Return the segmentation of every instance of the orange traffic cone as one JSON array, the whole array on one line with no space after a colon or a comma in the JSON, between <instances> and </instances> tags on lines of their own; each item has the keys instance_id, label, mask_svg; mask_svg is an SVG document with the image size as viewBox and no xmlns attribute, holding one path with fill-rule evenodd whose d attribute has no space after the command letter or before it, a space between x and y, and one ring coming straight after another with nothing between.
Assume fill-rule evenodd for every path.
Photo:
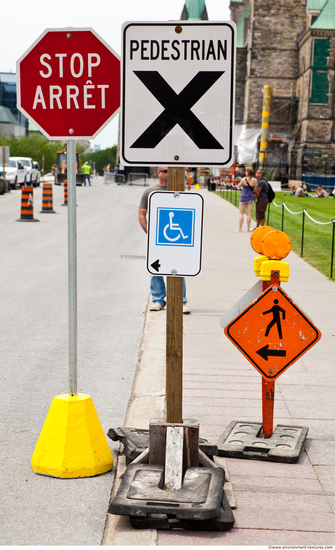
<instances>
[{"instance_id":1,"label":"orange traffic cone","mask_svg":"<svg viewBox=\"0 0 335 550\"><path fill-rule=\"evenodd\" d=\"M41 209L40 213L56 213L53 209L53 188L52 184L43 184L42 206L42 211Z\"/></svg>"},{"instance_id":2,"label":"orange traffic cone","mask_svg":"<svg viewBox=\"0 0 335 550\"><path fill-rule=\"evenodd\" d=\"M68 195L67 184L67 180L65 180L64 183L64 204L63 202L62 206L67 206L68 204Z\"/></svg>"},{"instance_id":3,"label":"orange traffic cone","mask_svg":"<svg viewBox=\"0 0 335 550\"><path fill-rule=\"evenodd\" d=\"M33 187L27 187L22 187L21 208L21 214L20 219L16 220L22 222L40 222L33 217Z\"/></svg>"}]
</instances>

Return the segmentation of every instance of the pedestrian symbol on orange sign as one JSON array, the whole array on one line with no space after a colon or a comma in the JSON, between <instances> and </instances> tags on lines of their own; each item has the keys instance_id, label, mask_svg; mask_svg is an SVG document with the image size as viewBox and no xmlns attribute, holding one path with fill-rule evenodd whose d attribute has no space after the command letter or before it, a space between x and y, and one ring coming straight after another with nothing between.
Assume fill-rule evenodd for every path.
<instances>
[{"instance_id":1,"label":"pedestrian symbol on orange sign","mask_svg":"<svg viewBox=\"0 0 335 550\"><path fill-rule=\"evenodd\" d=\"M265 336L266 337L268 336L271 329L274 325L277 325L278 334L280 339L282 339L282 333L281 322L280 313L282 313L282 319L285 320L285 311L281 307L277 305L279 303L278 299L275 299L274 302L275 305L270 309L262 313L265 315L269 313L273 313L273 319L268 325L266 329Z\"/></svg>"}]
</instances>

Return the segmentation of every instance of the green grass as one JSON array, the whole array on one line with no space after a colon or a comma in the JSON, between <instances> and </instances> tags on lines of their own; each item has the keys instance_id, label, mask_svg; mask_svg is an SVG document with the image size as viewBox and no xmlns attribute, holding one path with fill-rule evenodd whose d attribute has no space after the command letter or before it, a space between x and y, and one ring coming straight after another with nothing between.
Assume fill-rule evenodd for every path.
<instances>
[{"instance_id":1,"label":"green grass","mask_svg":"<svg viewBox=\"0 0 335 550\"><path fill-rule=\"evenodd\" d=\"M291 212L297 213L305 209L312 218L318 222L329 222L335 219L335 199L330 198L324 199L320 199L309 197L298 197L292 196L287 192L276 192L274 203L281 206L277 208L273 203L270 206L270 213L268 222L268 210L266 213L266 224L278 230L282 230L289 235L292 243L292 250L301 256L302 228L303 214L292 214L282 207L284 201L286 206ZM305 213L304 243L303 241L303 259L330 279L331 267L332 237L333 228L333 224L321 225L310 220ZM217 191L216 193L223 198L231 202L238 207L239 194L234 191ZM252 217L255 221L255 207L254 205ZM282 225L282 212L284 210L283 228ZM334 264L333 275L335 279L335 266Z\"/></svg>"}]
</instances>

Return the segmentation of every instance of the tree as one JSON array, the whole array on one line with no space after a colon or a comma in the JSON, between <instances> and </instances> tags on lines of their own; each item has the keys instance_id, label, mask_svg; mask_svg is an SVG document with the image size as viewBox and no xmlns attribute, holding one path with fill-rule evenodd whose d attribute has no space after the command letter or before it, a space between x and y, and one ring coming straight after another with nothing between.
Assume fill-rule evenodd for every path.
<instances>
[{"instance_id":1,"label":"tree","mask_svg":"<svg viewBox=\"0 0 335 550\"><path fill-rule=\"evenodd\" d=\"M90 163L93 169L93 164L95 161L95 168L97 172L101 175L103 175L103 168L109 164L111 165L111 170L112 172L116 162L116 158L117 146L113 145L115 146L93 153L80 154L80 160L81 166L86 160Z\"/></svg>"},{"instance_id":2,"label":"tree","mask_svg":"<svg viewBox=\"0 0 335 550\"><path fill-rule=\"evenodd\" d=\"M24 136L16 137L13 135L9 138L5 138L0 135L0 145L8 145L10 148L10 156L30 157L39 163L42 169L42 156L44 156L44 173L50 172L52 167L56 160L57 152L58 151L63 149L63 145L59 142L54 142L49 140L40 134L29 134L29 137Z\"/></svg>"}]
</instances>

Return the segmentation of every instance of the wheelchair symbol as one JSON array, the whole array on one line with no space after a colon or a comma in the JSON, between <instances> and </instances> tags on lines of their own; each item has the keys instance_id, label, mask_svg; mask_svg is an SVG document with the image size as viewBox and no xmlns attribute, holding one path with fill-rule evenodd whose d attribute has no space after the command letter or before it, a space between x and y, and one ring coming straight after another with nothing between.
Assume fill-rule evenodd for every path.
<instances>
[{"instance_id":1,"label":"wheelchair symbol","mask_svg":"<svg viewBox=\"0 0 335 550\"><path fill-rule=\"evenodd\" d=\"M163 246L188 247L194 247L195 216L195 210L190 208L173 208L159 207L157 210L156 243L156 244Z\"/></svg>"},{"instance_id":2,"label":"wheelchair symbol","mask_svg":"<svg viewBox=\"0 0 335 550\"><path fill-rule=\"evenodd\" d=\"M184 240L188 238L188 235L184 235L184 234L179 224L174 224L172 220L174 216L174 212L169 212L169 223L164 227L163 232L164 235L167 240L171 242L174 242L178 240L179 240L181 236ZM169 237L167 233L168 228L171 231L177 231L178 235L175 237Z\"/></svg>"}]
</instances>

